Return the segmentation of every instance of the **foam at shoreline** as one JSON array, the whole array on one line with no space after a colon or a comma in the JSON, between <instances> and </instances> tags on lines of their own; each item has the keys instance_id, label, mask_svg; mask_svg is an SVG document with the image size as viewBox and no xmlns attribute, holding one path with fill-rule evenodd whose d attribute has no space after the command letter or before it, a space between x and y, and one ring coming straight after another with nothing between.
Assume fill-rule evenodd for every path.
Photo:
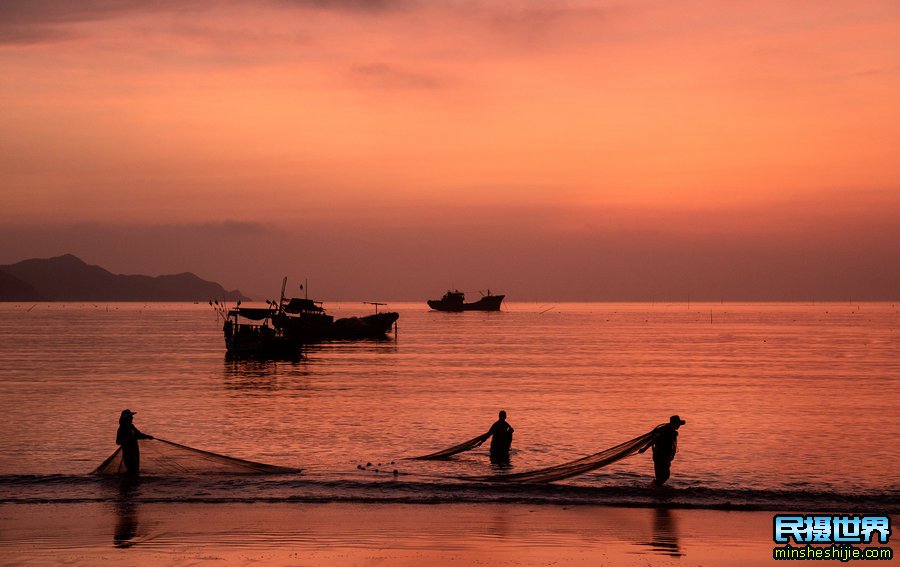
<instances>
[{"instance_id":1,"label":"foam at shoreline","mask_svg":"<svg viewBox=\"0 0 900 567\"><path fill-rule=\"evenodd\" d=\"M661 491L636 483L593 487L558 484L533 484L515 485L429 479L425 481L383 474L335 480L324 480L301 475L216 475L185 477L142 477L137 481L118 478L103 478L87 475L0 475L0 503L16 504L61 503L96 503L130 501L146 503L192 502L202 504L247 503L330 503L513 503L543 505L591 505L739 510L812 510L825 512L851 510L857 513L900 513L900 490L851 494L816 490L777 490L727 489L674 485Z\"/></svg>"}]
</instances>

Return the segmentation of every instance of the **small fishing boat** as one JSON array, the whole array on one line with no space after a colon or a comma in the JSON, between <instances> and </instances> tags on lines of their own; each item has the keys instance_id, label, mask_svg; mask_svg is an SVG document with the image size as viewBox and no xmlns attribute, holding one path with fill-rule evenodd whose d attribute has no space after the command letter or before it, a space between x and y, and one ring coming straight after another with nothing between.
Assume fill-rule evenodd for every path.
<instances>
[{"instance_id":1,"label":"small fishing boat","mask_svg":"<svg viewBox=\"0 0 900 567\"><path fill-rule=\"evenodd\" d=\"M244 308L238 303L235 308L218 310L224 319L223 332L228 356L237 358L296 359L300 358L301 342L295 338L286 334L272 325L272 316L276 313L271 307L263 308Z\"/></svg>"},{"instance_id":2,"label":"small fishing boat","mask_svg":"<svg viewBox=\"0 0 900 567\"><path fill-rule=\"evenodd\" d=\"M489 289L478 302L466 303L464 293L458 290L453 291L449 291L439 300L428 300L427 303L431 309L442 311L454 312L467 311L499 311L503 299L506 295L492 295Z\"/></svg>"}]
</instances>

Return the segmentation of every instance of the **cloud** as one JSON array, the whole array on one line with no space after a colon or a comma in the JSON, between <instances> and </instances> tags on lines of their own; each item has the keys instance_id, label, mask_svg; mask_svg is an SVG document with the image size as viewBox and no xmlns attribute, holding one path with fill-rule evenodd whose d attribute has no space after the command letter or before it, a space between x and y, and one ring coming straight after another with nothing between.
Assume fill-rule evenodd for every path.
<instances>
[{"instance_id":1,"label":"cloud","mask_svg":"<svg viewBox=\"0 0 900 567\"><path fill-rule=\"evenodd\" d=\"M344 11L376 13L394 11L411 7L415 3L411 0L276 0L281 4L303 8L337 11Z\"/></svg>"},{"instance_id":2,"label":"cloud","mask_svg":"<svg viewBox=\"0 0 900 567\"><path fill-rule=\"evenodd\" d=\"M8 29L52 26L104 21L145 14L197 12L211 6L200 0L81 0L74 2L63 0L4 0L0 5L0 27Z\"/></svg>"},{"instance_id":3,"label":"cloud","mask_svg":"<svg viewBox=\"0 0 900 567\"><path fill-rule=\"evenodd\" d=\"M6 0L0 4L0 20L6 26L25 26L103 20L138 11L156 10L167 5L176 6L175 2L158 1L154 2L142 2L138 0L82 0L75 2L64 0Z\"/></svg>"},{"instance_id":4,"label":"cloud","mask_svg":"<svg viewBox=\"0 0 900 567\"><path fill-rule=\"evenodd\" d=\"M501 212L467 211L462 206L441 208L444 217L466 223L451 227L432 216L419 218L416 225L404 225L381 213L339 224L327 219L289 225L270 225L266 222L230 220L180 225L84 224L59 227L17 229L0 226L0 264L69 252L117 273L169 274L190 271L261 299L274 296L284 275L292 285L310 276L317 300L422 299L455 281L463 290L498 286L518 300L686 300L845 300L851 293L854 299L896 300L900 274L898 224L858 217L856 222L809 222L802 208L782 213L798 230L780 230L782 219L771 212L758 222L773 229L735 228L734 218L764 214L750 209L706 215L729 217L704 233L674 227L661 216L656 224L623 218L623 228L610 221L590 230L560 231L552 219L566 211L547 212L544 207L510 207ZM698 212L688 221L702 225L704 216ZM422 258L440 258L441 262L423 262Z\"/></svg>"},{"instance_id":5,"label":"cloud","mask_svg":"<svg viewBox=\"0 0 900 567\"><path fill-rule=\"evenodd\" d=\"M436 89L443 86L443 81L433 76L399 69L393 66L382 63L356 66L351 69L351 76L356 84L365 88L386 89Z\"/></svg>"},{"instance_id":6,"label":"cloud","mask_svg":"<svg viewBox=\"0 0 900 567\"><path fill-rule=\"evenodd\" d=\"M0 23L0 45L26 45L40 43L56 42L65 41L76 37L76 35L66 30L57 28L52 26L8 26Z\"/></svg>"},{"instance_id":7,"label":"cloud","mask_svg":"<svg viewBox=\"0 0 900 567\"><path fill-rule=\"evenodd\" d=\"M242 8L257 10L266 8L262 3L245 0L234 0L230 2L210 3L197 0L1 0L0 5L0 45L17 45L58 42L79 37L71 29L79 24L112 20L147 14L158 14L197 11L206 11L211 14L227 12ZM413 0L267 0L268 7L278 9L300 9L365 14L379 14L403 10L415 4Z\"/></svg>"},{"instance_id":8,"label":"cloud","mask_svg":"<svg viewBox=\"0 0 900 567\"><path fill-rule=\"evenodd\" d=\"M192 5L192 0L154 0L150 1L132 0L4 0L0 5L0 44L27 44L53 42L71 39L77 35L63 28L68 25L113 19L139 13L157 12L188 7Z\"/></svg>"}]
</instances>

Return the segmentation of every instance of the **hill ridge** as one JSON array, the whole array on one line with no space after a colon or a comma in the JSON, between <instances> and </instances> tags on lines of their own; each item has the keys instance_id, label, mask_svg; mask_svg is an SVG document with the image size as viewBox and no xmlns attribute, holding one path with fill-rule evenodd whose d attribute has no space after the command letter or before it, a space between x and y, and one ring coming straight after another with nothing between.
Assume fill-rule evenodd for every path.
<instances>
[{"instance_id":1,"label":"hill ridge","mask_svg":"<svg viewBox=\"0 0 900 567\"><path fill-rule=\"evenodd\" d=\"M67 253L55 257L26 259L14 264L0 265L0 301L23 301L35 300L58 301L206 301L213 298L231 301L250 299L237 290L227 290L218 283L202 279L192 272L154 276L135 274L115 274L98 265L88 264L73 254Z\"/></svg>"}]
</instances>

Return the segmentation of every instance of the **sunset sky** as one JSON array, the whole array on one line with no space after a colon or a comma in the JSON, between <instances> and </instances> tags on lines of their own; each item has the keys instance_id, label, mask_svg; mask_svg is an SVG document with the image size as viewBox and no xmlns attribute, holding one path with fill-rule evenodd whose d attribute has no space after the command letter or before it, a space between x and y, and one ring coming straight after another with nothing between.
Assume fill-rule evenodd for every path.
<instances>
[{"instance_id":1,"label":"sunset sky","mask_svg":"<svg viewBox=\"0 0 900 567\"><path fill-rule=\"evenodd\" d=\"M547 1L281 0L207 2L190 0L2 0L0 9L0 264L70 252L118 273L160 274L190 271L262 299L277 292L282 275L309 280L317 299L421 299L439 296L450 285L469 291L491 287L515 300L836 299L900 299L900 3L893 1Z\"/></svg>"}]
</instances>

